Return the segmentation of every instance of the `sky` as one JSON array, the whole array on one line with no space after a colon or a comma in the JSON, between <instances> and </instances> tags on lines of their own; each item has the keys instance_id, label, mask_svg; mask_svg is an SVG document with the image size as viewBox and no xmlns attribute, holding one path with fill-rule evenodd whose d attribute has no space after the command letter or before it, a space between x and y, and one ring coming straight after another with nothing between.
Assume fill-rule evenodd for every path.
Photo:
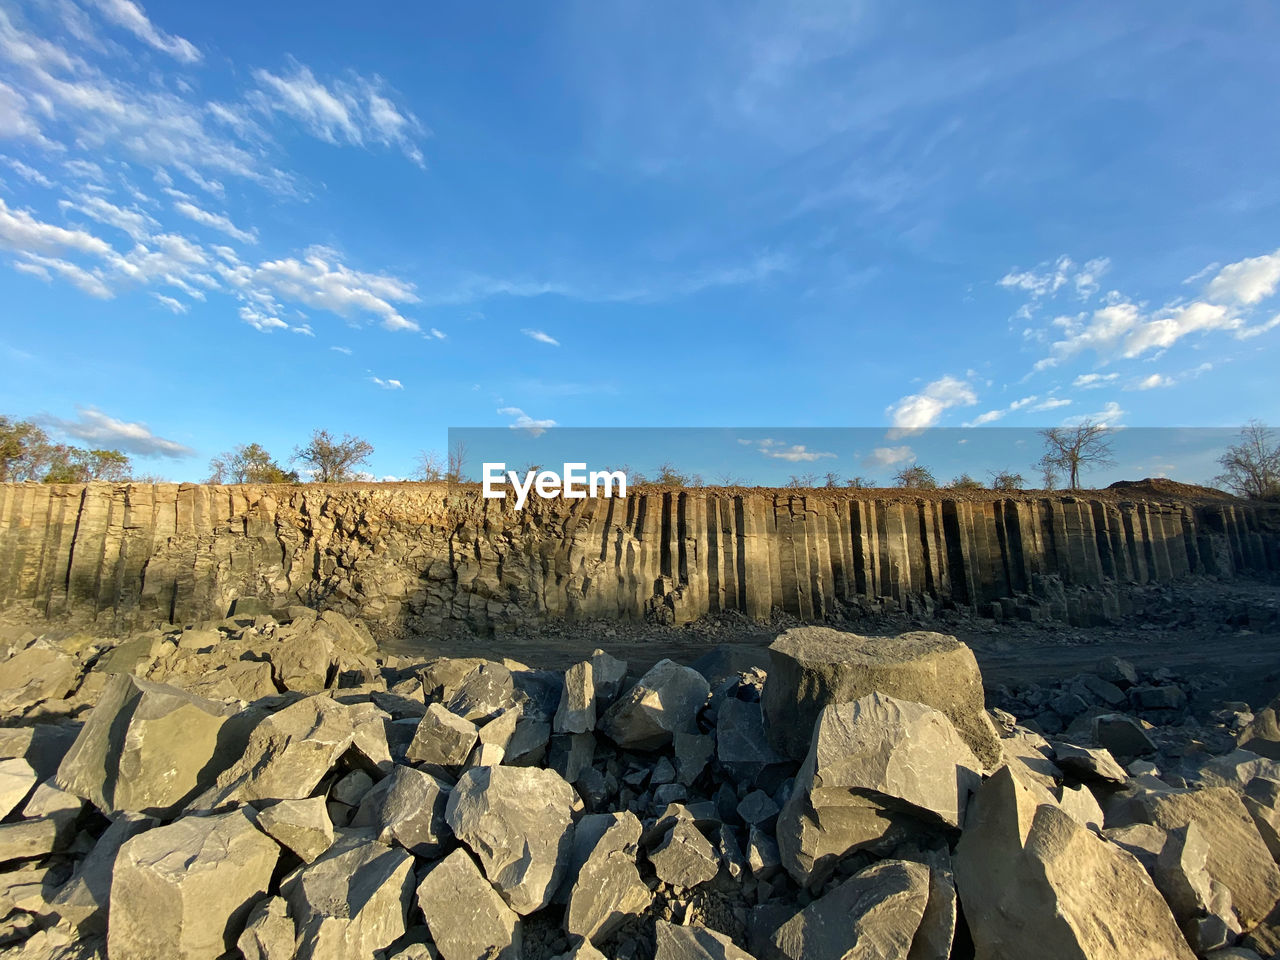
<instances>
[{"instance_id":1,"label":"sky","mask_svg":"<svg viewBox=\"0 0 1280 960\"><path fill-rule=\"evenodd\" d=\"M763 475L784 467L867 474L855 454L786 461L804 430L856 426L884 431L878 446L901 453L922 430L1054 427L1092 418L1116 427L1235 427L1252 418L1280 423L1276 353L1280 338L1280 85L1274 67L1280 10L1273 2L1128 4L806 2L474 4L137 3L127 0L0 1L0 414L38 419L59 440L126 450L141 472L198 481L219 452L257 441L283 461L318 427L369 439L373 477L405 477L422 449L445 449L449 427L509 428L513 442L564 427L741 427ZM1202 483L1212 465L1170 453L1151 472Z\"/></svg>"}]
</instances>

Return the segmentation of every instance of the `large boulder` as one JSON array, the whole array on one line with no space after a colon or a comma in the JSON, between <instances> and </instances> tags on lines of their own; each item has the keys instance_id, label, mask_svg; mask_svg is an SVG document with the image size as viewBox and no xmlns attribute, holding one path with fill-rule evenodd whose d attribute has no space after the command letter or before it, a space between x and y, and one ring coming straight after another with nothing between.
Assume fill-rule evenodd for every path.
<instances>
[{"instance_id":1,"label":"large boulder","mask_svg":"<svg viewBox=\"0 0 1280 960\"><path fill-rule=\"evenodd\" d=\"M562 734L579 734L593 731L596 723L596 704L592 662L588 660L573 665L566 671L563 692L553 720L553 731Z\"/></svg>"},{"instance_id":2,"label":"large boulder","mask_svg":"<svg viewBox=\"0 0 1280 960\"><path fill-rule=\"evenodd\" d=\"M573 817L583 806L572 787L554 771L536 768L491 766L470 768L463 774L449 796L445 817L455 836L473 850L489 879L516 913L524 916L549 904L566 872L573 840Z\"/></svg>"},{"instance_id":3,"label":"large boulder","mask_svg":"<svg viewBox=\"0 0 1280 960\"><path fill-rule=\"evenodd\" d=\"M105 830L71 877L49 900L50 909L62 919L76 926L85 935L106 933L108 908L116 860L123 845L131 838L157 825L154 819L133 814L120 814Z\"/></svg>"},{"instance_id":4,"label":"large boulder","mask_svg":"<svg viewBox=\"0 0 1280 960\"><path fill-rule=\"evenodd\" d=\"M659 919L656 924L656 947L655 960L755 960L750 954L736 946L730 938L721 933L700 926L683 926Z\"/></svg>"},{"instance_id":5,"label":"large boulder","mask_svg":"<svg viewBox=\"0 0 1280 960\"><path fill-rule=\"evenodd\" d=\"M587 854L584 862L568 875L566 884L572 881L565 918L566 932L592 940L602 940L612 934L628 917L642 914L649 906L653 895L642 879L635 863L642 827L635 815L629 812L615 815L600 815L596 818L605 828ZM580 832L584 832L580 827L575 833L575 862Z\"/></svg>"},{"instance_id":6,"label":"large boulder","mask_svg":"<svg viewBox=\"0 0 1280 960\"><path fill-rule=\"evenodd\" d=\"M794 789L778 817L777 836L783 865L798 883L806 884L828 872L845 854L925 825L959 829L970 796L980 785L979 762L945 714L931 707L874 692L855 701L825 706L814 728L810 749L797 775Z\"/></svg>"},{"instance_id":7,"label":"large boulder","mask_svg":"<svg viewBox=\"0 0 1280 960\"><path fill-rule=\"evenodd\" d=\"M431 703L426 708L425 712L416 729L413 739L407 749L406 758L410 761L446 766L458 766L465 762L478 736L477 727L473 722L451 712L439 703Z\"/></svg>"},{"instance_id":8,"label":"large boulder","mask_svg":"<svg viewBox=\"0 0 1280 960\"><path fill-rule=\"evenodd\" d=\"M298 960L369 960L405 933L413 882L413 857L403 850L375 842L371 831L347 831L319 858L298 868L281 882L281 895L288 901L298 929Z\"/></svg>"},{"instance_id":9,"label":"large boulder","mask_svg":"<svg viewBox=\"0 0 1280 960\"><path fill-rule=\"evenodd\" d=\"M0 759L0 819L2 819L18 806L36 785L38 778L31 766L22 758Z\"/></svg>"},{"instance_id":10,"label":"large boulder","mask_svg":"<svg viewBox=\"0 0 1280 960\"><path fill-rule=\"evenodd\" d=\"M88 800L105 813L138 812L167 818L177 812L189 798L211 785L215 777L239 755L243 742L239 721L231 722L237 708L200 697L178 688L142 680L127 673L112 676L76 740L58 768L57 781L60 787Z\"/></svg>"},{"instance_id":11,"label":"large boulder","mask_svg":"<svg viewBox=\"0 0 1280 960\"><path fill-rule=\"evenodd\" d=\"M433 940L443 960L521 960L521 935L520 918L494 889L465 850L458 849L428 869L417 890L417 898Z\"/></svg>"},{"instance_id":12,"label":"large boulder","mask_svg":"<svg viewBox=\"0 0 1280 960\"><path fill-rule=\"evenodd\" d=\"M245 929L236 943L245 960L292 960L295 954L296 931L294 922L288 915L288 904L282 897L272 896L260 900L252 909L247 919Z\"/></svg>"},{"instance_id":13,"label":"large boulder","mask_svg":"<svg viewBox=\"0 0 1280 960\"><path fill-rule=\"evenodd\" d=\"M772 939L773 950L788 960L841 960L851 957L877 958L881 960L906 960L929 901L930 870L927 866L902 860L885 860L869 866L810 904L778 928Z\"/></svg>"},{"instance_id":14,"label":"large boulder","mask_svg":"<svg viewBox=\"0 0 1280 960\"><path fill-rule=\"evenodd\" d=\"M263 807L256 815L256 822L259 828L294 853L305 863L311 863L329 849L335 838L333 824L328 813L324 796L318 796L295 800L282 800Z\"/></svg>"},{"instance_id":15,"label":"large boulder","mask_svg":"<svg viewBox=\"0 0 1280 960\"><path fill-rule=\"evenodd\" d=\"M874 692L930 706L945 714L978 759L989 769L1002 762L998 738L986 714L981 677L972 650L955 638L932 632L912 632L893 637L868 637L821 627L805 627L788 630L769 646L772 662L763 690L762 702L770 740L778 751L797 760L806 756L814 724L825 705L850 702Z\"/></svg>"},{"instance_id":16,"label":"large boulder","mask_svg":"<svg viewBox=\"0 0 1280 960\"><path fill-rule=\"evenodd\" d=\"M428 858L438 856L451 834L444 816L451 788L447 782L427 772L398 764L392 772L365 795L352 821L352 827L373 827L380 842L398 844L417 856Z\"/></svg>"},{"instance_id":17,"label":"large boulder","mask_svg":"<svg viewBox=\"0 0 1280 960\"><path fill-rule=\"evenodd\" d=\"M265 717L252 729L239 759L219 775L213 787L193 801L192 806L199 809L210 809L233 801L254 802L269 800L307 798L353 741L355 734L348 708L325 695L307 697Z\"/></svg>"},{"instance_id":18,"label":"large boulder","mask_svg":"<svg viewBox=\"0 0 1280 960\"><path fill-rule=\"evenodd\" d=\"M676 889L689 889L714 878L719 870L719 859L714 848L691 820L678 819L653 850L649 852L648 858L660 880Z\"/></svg>"},{"instance_id":19,"label":"large boulder","mask_svg":"<svg viewBox=\"0 0 1280 960\"><path fill-rule=\"evenodd\" d=\"M1193 956L1167 905L1136 858L1095 835L1057 807L1048 793L1016 778L1011 767L1004 766L986 781L970 807L954 861L958 893L977 955L992 960L1068 960L1192 960Z\"/></svg>"},{"instance_id":20,"label":"large boulder","mask_svg":"<svg viewBox=\"0 0 1280 960\"><path fill-rule=\"evenodd\" d=\"M127 840L116 855L110 890L108 952L112 960L208 960L234 948L253 903L266 892L280 852L275 842L257 830L243 809L208 817L186 817L166 826L150 829Z\"/></svg>"},{"instance_id":21,"label":"large boulder","mask_svg":"<svg viewBox=\"0 0 1280 960\"><path fill-rule=\"evenodd\" d=\"M697 733L696 716L711 692L707 681L696 671L667 659L659 662L641 677L636 684L608 708L600 722L600 729L618 745L627 749L650 750L660 749L670 743L674 733Z\"/></svg>"},{"instance_id":22,"label":"large boulder","mask_svg":"<svg viewBox=\"0 0 1280 960\"><path fill-rule=\"evenodd\" d=\"M1235 791L1226 786L1206 789L1145 794L1139 801L1143 820L1169 832L1184 828L1195 820L1210 842L1205 867L1210 878L1227 887L1231 892L1233 905L1245 929L1257 924L1269 915L1280 899L1280 872L1248 811Z\"/></svg>"},{"instance_id":23,"label":"large boulder","mask_svg":"<svg viewBox=\"0 0 1280 960\"><path fill-rule=\"evenodd\" d=\"M9 716L19 715L28 707L47 699L60 699L74 687L79 678L80 668L76 659L53 646L39 641L0 663L0 715Z\"/></svg>"}]
</instances>

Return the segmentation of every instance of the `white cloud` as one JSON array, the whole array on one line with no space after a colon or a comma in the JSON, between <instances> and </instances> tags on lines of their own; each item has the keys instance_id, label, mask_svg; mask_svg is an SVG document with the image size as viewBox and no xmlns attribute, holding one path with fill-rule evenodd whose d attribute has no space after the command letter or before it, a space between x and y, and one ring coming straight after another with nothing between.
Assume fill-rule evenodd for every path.
<instances>
[{"instance_id":1,"label":"white cloud","mask_svg":"<svg viewBox=\"0 0 1280 960\"><path fill-rule=\"evenodd\" d=\"M125 208L116 205L99 196L88 194L81 194L76 199L59 201L59 205L64 209L76 210L103 224L119 229L135 240L143 240L160 227L157 221L149 215L135 207Z\"/></svg>"},{"instance_id":2,"label":"white cloud","mask_svg":"<svg viewBox=\"0 0 1280 960\"><path fill-rule=\"evenodd\" d=\"M900 446L875 448L869 456L864 461L864 465L869 466L887 467L906 462L914 461L916 457L915 453L910 446L904 445Z\"/></svg>"},{"instance_id":3,"label":"white cloud","mask_svg":"<svg viewBox=\"0 0 1280 960\"><path fill-rule=\"evenodd\" d=\"M967 423L961 425L965 427L976 427L1000 420L1009 413L1017 411L1036 401L1037 397L1033 395L1012 401L1007 408L999 408L986 411Z\"/></svg>"},{"instance_id":4,"label":"white cloud","mask_svg":"<svg viewBox=\"0 0 1280 960\"><path fill-rule=\"evenodd\" d=\"M1169 307L1144 315L1137 305L1130 302L1121 302L1105 306L1093 312L1089 318L1058 317L1053 323L1064 332L1064 337L1053 344L1052 348L1056 359L1070 357L1090 349L1105 361L1119 357L1133 359L1151 351L1167 349L1181 339L1192 334L1215 330L1240 331L1245 329L1243 320L1223 306L1202 301Z\"/></svg>"},{"instance_id":5,"label":"white cloud","mask_svg":"<svg viewBox=\"0 0 1280 960\"><path fill-rule=\"evenodd\" d=\"M20 253L54 254L66 250L72 250L101 256L107 254L111 248L106 242L83 230L62 228L36 219L28 210L10 209L0 197L0 247Z\"/></svg>"},{"instance_id":6,"label":"white cloud","mask_svg":"<svg viewBox=\"0 0 1280 960\"><path fill-rule=\"evenodd\" d=\"M559 341L555 339L548 334L540 330L526 328L521 331L524 335L536 341L556 347L560 346Z\"/></svg>"},{"instance_id":7,"label":"white cloud","mask_svg":"<svg viewBox=\"0 0 1280 960\"><path fill-rule=\"evenodd\" d=\"M188 312L188 306L177 299L153 292L152 296L161 304L176 314L184 314Z\"/></svg>"},{"instance_id":8,"label":"white cloud","mask_svg":"<svg viewBox=\"0 0 1280 960\"><path fill-rule=\"evenodd\" d=\"M251 307L246 306L240 308L239 315L243 321L263 333L270 333L280 329L288 329L289 325L277 317L267 315Z\"/></svg>"},{"instance_id":9,"label":"white cloud","mask_svg":"<svg viewBox=\"0 0 1280 960\"><path fill-rule=\"evenodd\" d=\"M295 325L290 328L291 333L302 335L310 337L314 337L315 333L309 324L304 323L304 324Z\"/></svg>"},{"instance_id":10,"label":"white cloud","mask_svg":"<svg viewBox=\"0 0 1280 960\"><path fill-rule=\"evenodd\" d=\"M894 429L890 433L890 439L916 432L936 424L944 412L951 407L973 405L978 401L971 384L951 376L945 376L928 384L920 393L905 396L886 410Z\"/></svg>"},{"instance_id":11,"label":"white cloud","mask_svg":"<svg viewBox=\"0 0 1280 960\"><path fill-rule=\"evenodd\" d=\"M1099 373L1090 373L1077 376L1073 382L1073 386L1084 389L1095 389L1103 387L1108 383L1115 380L1119 377L1118 373L1101 374Z\"/></svg>"},{"instance_id":12,"label":"white cloud","mask_svg":"<svg viewBox=\"0 0 1280 960\"><path fill-rule=\"evenodd\" d=\"M341 353L345 355L352 355L352 349L342 346L331 346L329 349L333 351Z\"/></svg>"},{"instance_id":13,"label":"white cloud","mask_svg":"<svg viewBox=\"0 0 1280 960\"><path fill-rule=\"evenodd\" d=\"M152 23L139 5L129 0L93 0L95 5L107 19L132 33L147 44L172 56L179 61L189 64L197 62L201 59L201 52L185 38L163 32Z\"/></svg>"},{"instance_id":14,"label":"white cloud","mask_svg":"<svg viewBox=\"0 0 1280 960\"><path fill-rule=\"evenodd\" d=\"M1230 301L1247 305L1254 304L1272 295L1280 281L1280 249L1273 253L1242 260L1223 267L1206 287L1206 297L1216 301Z\"/></svg>"},{"instance_id":15,"label":"white cloud","mask_svg":"<svg viewBox=\"0 0 1280 960\"><path fill-rule=\"evenodd\" d=\"M423 336L428 339L442 340L447 339L447 334L432 326Z\"/></svg>"},{"instance_id":16,"label":"white cloud","mask_svg":"<svg viewBox=\"0 0 1280 960\"><path fill-rule=\"evenodd\" d=\"M1094 413L1070 418L1064 421L1065 425L1071 426L1089 420L1094 422L1101 426L1114 428L1120 426L1119 422L1126 414L1114 400L1106 403L1103 409Z\"/></svg>"},{"instance_id":17,"label":"white cloud","mask_svg":"<svg viewBox=\"0 0 1280 960\"><path fill-rule=\"evenodd\" d=\"M1055 295L1062 288L1070 285L1081 299L1087 299L1097 292L1099 279L1110 268L1109 258L1095 258L1078 267L1068 255L1061 255L1053 263L1045 262L1037 267L1026 271L1011 270L997 282L1002 287L1024 291L1036 300Z\"/></svg>"},{"instance_id":18,"label":"white cloud","mask_svg":"<svg viewBox=\"0 0 1280 960\"><path fill-rule=\"evenodd\" d=\"M93 407L77 407L78 419L70 420L49 416L38 417L40 422L76 439L88 442L96 447L114 449L143 456L159 456L178 459L193 456L195 451L180 443L157 436L143 423L123 421L109 416Z\"/></svg>"},{"instance_id":19,"label":"white cloud","mask_svg":"<svg viewBox=\"0 0 1280 960\"><path fill-rule=\"evenodd\" d=\"M530 417L519 407L500 407L496 412L502 416L507 416L516 418L508 427L515 430L523 430L536 437L545 433L549 429L558 425L554 419L535 419Z\"/></svg>"},{"instance_id":20,"label":"white cloud","mask_svg":"<svg viewBox=\"0 0 1280 960\"><path fill-rule=\"evenodd\" d=\"M1280 314L1278 314L1267 322L1252 327L1242 328L1235 333L1237 339L1244 340L1258 336L1280 325Z\"/></svg>"},{"instance_id":21,"label":"white cloud","mask_svg":"<svg viewBox=\"0 0 1280 960\"><path fill-rule=\"evenodd\" d=\"M289 258L264 262L242 279L245 285L255 284L267 287L280 296L346 317L356 313L368 313L379 317L384 327L390 330L419 330L418 324L402 316L393 304L419 302L413 285L393 277L355 270L335 261L337 253L324 247L312 247L306 251L304 259Z\"/></svg>"},{"instance_id":22,"label":"white cloud","mask_svg":"<svg viewBox=\"0 0 1280 960\"><path fill-rule=\"evenodd\" d=\"M1142 391L1159 388L1173 386L1176 381L1172 378L1158 373L1154 373L1133 384L1130 389Z\"/></svg>"},{"instance_id":23,"label":"white cloud","mask_svg":"<svg viewBox=\"0 0 1280 960\"><path fill-rule=\"evenodd\" d=\"M1056 409L1070 405L1073 402L1067 398L1049 397L1031 407L1031 412L1041 412Z\"/></svg>"},{"instance_id":24,"label":"white cloud","mask_svg":"<svg viewBox=\"0 0 1280 960\"><path fill-rule=\"evenodd\" d=\"M384 389L391 390L403 390L403 383L397 379L383 379L376 376L370 376L371 382Z\"/></svg>"},{"instance_id":25,"label":"white cloud","mask_svg":"<svg viewBox=\"0 0 1280 960\"><path fill-rule=\"evenodd\" d=\"M252 73L259 86L249 100L264 113L282 113L302 123L314 136L328 143L362 146L369 142L389 147L398 147L414 164L423 165L423 156L417 141L426 132L414 114L393 104L383 81L376 76L371 79L355 76L351 79L334 81L327 85L316 78L308 66L294 63L290 75L277 75L261 68Z\"/></svg>"},{"instance_id":26,"label":"white cloud","mask_svg":"<svg viewBox=\"0 0 1280 960\"><path fill-rule=\"evenodd\" d=\"M52 188L54 185L52 181L42 173L16 158L6 156L0 159L16 173L25 180L29 182L45 188ZM4 134L5 130L2 119L0 122L0 135ZM4 110L0 105L0 114Z\"/></svg>"},{"instance_id":27,"label":"white cloud","mask_svg":"<svg viewBox=\"0 0 1280 960\"><path fill-rule=\"evenodd\" d=\"M739 439L738 443L756 446L759 453L767 457L795 463L800 462L813 462L821 459L837 457L835 453L811 450L806 445L798 444L790 444L771 438L766 438L761 440Z\"/></svg>"},{"instance_id":28,"label":"white cloud","mask_svg":"<svg viewBox=\"0 0 1280 960\"><path fill-rule=\"evenodd\" d=\"M175 211L196 222L226 234L245 243L257 243L256 231L246 231L239 228L224 214L218 214L205 210L186 200L181 200L173 204Z\"/></svg>"},{"instance_id":29,"label":"white cloud","mask_svg":"<svg viewBox=\"0 0 1280 960\"><path fill-rule=\"evenodd\" d=\"M26 253L12 265L19 271L37 276L47 281L51 280L51 274L56 273L84 292L99 299L109 299L113 297L113 292L103 278L100 271L91 271L67 260L30 253Z\"/></svg>"}]
</instances>

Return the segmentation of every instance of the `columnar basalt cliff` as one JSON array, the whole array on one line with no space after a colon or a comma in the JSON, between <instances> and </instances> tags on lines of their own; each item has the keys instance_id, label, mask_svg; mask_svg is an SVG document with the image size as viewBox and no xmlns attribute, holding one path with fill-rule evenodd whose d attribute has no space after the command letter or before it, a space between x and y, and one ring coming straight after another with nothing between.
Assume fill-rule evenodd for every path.
<instances>
[{"instance_id":1,"label":"columnar basalt cliff","mask_svg":"<svg viewBox=\"0 0 1280 960\"><path fill-rule=\"evenodd\" d=\"M809 621L889 609L921 612L955 604L985 615L1095 622L1124 613L1126 585L1169 581L1192 574L1228 578L1280 571L1280 528L1275 511L1228 500L1184 501L1109 491L1086 495L917 495L896 491L641 490L622 500L534 501L517 513L506 502L480 500L478 488L451 491L443 484L252 486L93 484L81 485L0 484L0 611L95 623L119 630L225 616L233 601L251 599L267 610L305 603L357 614L376 629L398 633L424 630L452 621L481 629L553 618L653 618L677 624L728 610L763 619L778 609Z\"/></svg>"}]
</instances>

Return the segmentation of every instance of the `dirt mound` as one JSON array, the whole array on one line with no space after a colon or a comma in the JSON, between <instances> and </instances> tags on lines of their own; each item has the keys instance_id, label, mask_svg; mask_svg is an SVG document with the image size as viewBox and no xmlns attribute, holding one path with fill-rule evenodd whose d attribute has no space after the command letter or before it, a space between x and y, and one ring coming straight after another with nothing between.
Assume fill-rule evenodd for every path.
<instances>
[{"instance_id":1,"label":"dirt mound","mask_svg":"<svg viewBox=\"0 0 1280 960\"><path fill-rule=\"evenodd\" d=\"M1231 494L1215 488L1178 482L1164 478L1146 478L1138 481L1118 481L1109 485L1107 490L1120 494L1128 495L1139 498L1148 497L1171 498L1190 501L1217 500L1233 500L1238 499Z\"/></svg>"}]
</instances>

